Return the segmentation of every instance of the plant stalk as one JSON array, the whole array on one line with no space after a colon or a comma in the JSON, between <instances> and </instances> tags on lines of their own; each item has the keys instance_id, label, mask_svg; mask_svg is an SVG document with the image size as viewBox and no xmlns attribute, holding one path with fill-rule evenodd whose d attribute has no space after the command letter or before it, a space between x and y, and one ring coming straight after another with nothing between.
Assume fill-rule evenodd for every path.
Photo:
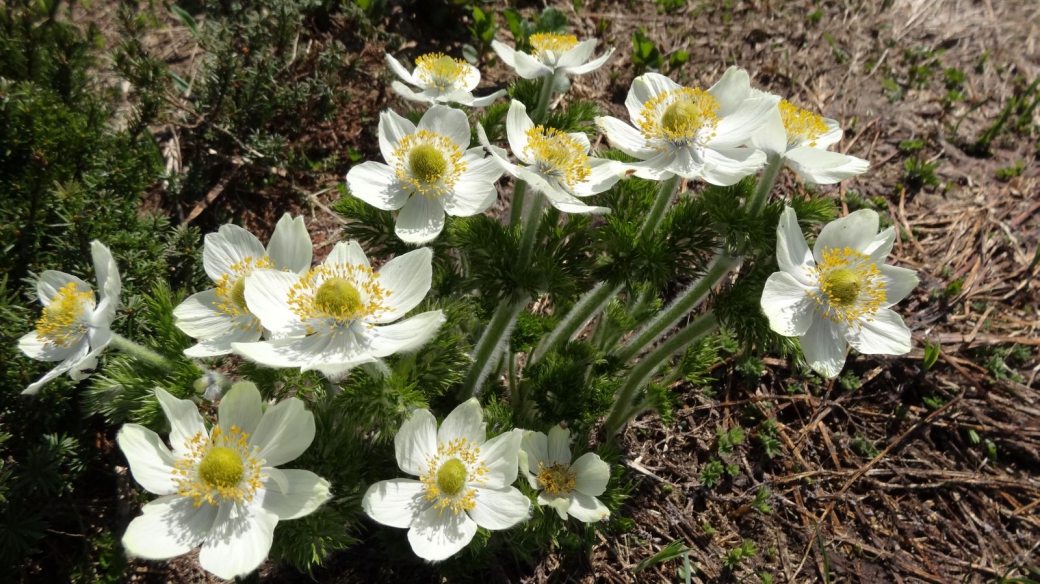
<instances>
[{"instance_id":1,"label":"plant stalk","mask_svg":"<svg viewBox=\"0 0 1040 584\"><path fill-rule=\"evenodd\" d=\"M478 396L485 380L506 347L508 343L508 338L519 314L526 306L530 300L529 295L523 294L517 301L512 302L508 299L502 300L477 343L473 355L474 361L468 372L459 395L460 400Z\"/></svg>"},{"instance_id":2,"label":"plant stalk","mask_svg":"<svg viewBox=\"0 0 1040 584\"><path fill-rule=\"evenodd\" d=\"M784 164L784 160L782 156L775 154L770 154L768 158L767 164L751 199L747 204L747 210L752 217L757 217L763 209L780 171Z\"/></svg>"},{"instance_id":3,"label":"plant stalk","mask_svg":"<svg viewBox=\"0 0 1040 584\"><path fill-rule=\"evenodd\" d=\"M112 337L111 344L122 352L136 359L158 368L169 369L173 368L173 363L169 360L161 355L118 334L113 332Z\"/></svg>"},{"instance_id":4,"label":"plant stalk","mask_svg":"<svg viewBox=\"0 0 1040 584\"><path fill-rule=\"evenodd\" d=\"M673 175L672 177L661 181L658 192L653 205L650 211L645 218L638 235L640 238L645 237L655 232L659 227L680 184L681 177L677 175Z\"/></svg>"},{"instance_id":5,"label":"plant stalk","mask_svg":"<svg viewBox=\"0 0 1040 584\"><path fill-rule=\"evenodd\" d=\"M544 124L549 104L551 100L552 90L556 78L555 73L553 75L543 78L544 80L539 96L539 100L532 116L532 120L535 125Z\"/></svg>"},{"instance_id":6,"label":"plant stalk","mask_svg":"<svg viewBox=\"0 0 1040 584\"><path fill-rule=\"evenodd\" d=\"M531 355L528 364L536 363L547 353L557 346L570 340L592 320L620 290L623 286L611 286L604 282L599 282L581 298L552 332L539 343Z\"/></svg>"}]
</instances>

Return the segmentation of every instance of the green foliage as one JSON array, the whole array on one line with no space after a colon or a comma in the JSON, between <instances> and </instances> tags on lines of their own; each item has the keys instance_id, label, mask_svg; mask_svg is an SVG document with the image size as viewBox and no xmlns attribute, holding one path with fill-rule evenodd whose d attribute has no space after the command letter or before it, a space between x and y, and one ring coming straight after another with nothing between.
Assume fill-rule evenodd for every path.
<instances>
[{"instance_id":1,"label":"green foliage","mask_svg":"<svg viewBox=\"0 0 1040 584\"><path fill-rule=\"evenodd\" d=\"M730 570L738 570L744 561L753 557L758 553L757 547L753 541L749 540L743 540L741 544L727 552L723 559L723 565Z\"/></svg>"},{"instance_id":2,"label":"green foliage","mask_svg":"<svg viewBox=\"0 0 1040 584\"><path fill-rule=\"evenodd\" d=\"M675 540L651 557L642 560L632 569L633 573L637 574L647 569L662 563L675 559L688 556L691 549L683 545L683 540Z\"/></svg>"},{"instance_id":3,"label":"green foliage","mask_svg":"<svg viewBox=\"0 0 1040 584\"><path fill-rule=\"evenodd\" d=\"M700 474L700 481L703 486L710 488L716 486L722 479L725 472L725 468L722 462L718 458L713 458L702 467Z\"/></svg>"},{"instance_id":4,"label":"green foliage","mask_svg":"<svg viewBox=\"0 0 1040 584\"><path fill-rule=\"evenodd\" d=\"M940 182L934 170L940 165L940 161L929 162L918 156L914 156L904 161L904 171L903 180L905 185L912 190L919 190L926 186L937 187Z\"/></svg>"},{"instance_id":5,"label":"green foliage","mask_svg":"<svg viewBox=\"0 0 1040 584\"><path fill-rule=\"evenodd\" d=\"M525 18L515 8L508 8L503 11L503 17L514 38L516 50L530 53L532 49L530 38L533 34L542 33L566 34L568 27L568 22L564 13L555 8L548 7L541 14L534 17L534 22Z\"/></svg>"},{"instance_id":6,"label":"green foliage","mask_svg":"<svg viewBox=\"0 0 1040 584\"><path fill-rule=\"evenodd\" d=\"M642 27L638 27L632 34L633 49L631 59L634 67L637 74L644 72L648 69L659 69L663 66L664 60L656 44L646 36L645 31Z\"/></svg>"},{"instance_id":7,"label":"green foliage","mask_svg":"<svg viewBox=\"0 0 1040 584\"><path fill-rule=\"evenodd\" d=\"M771 494L766 487L763 486L758 489L754 498L750 505L755 510L765 515L769 515L772 514L773 510L768 501Z\"/></svg>"},{"instance_id":8,"label":"green foliage","mask_svg":"<svg viewBox=\"0 0 1040 584\"><path fill-rule=\"evenodd\" d=\"M720 428L717 431L718 452L722 455L728 456L733 455L734 447L742 444L745 438L745 434L743 430L740 426L735 426L727 431Z\"/></svg>"},{"instance_id":9,"label":"green foliage","mask_svg":"<svg viewBox=\"0 0 1040 584\"><path fill-rule=\"evenodd\" d=\"M995 177L1002 182L1007 182L1016 177L1021 175L1024 169L1023 165L1021 161L1016 161L1014 165L999 169L995 173Z\"/></svg>"}]
</instances>

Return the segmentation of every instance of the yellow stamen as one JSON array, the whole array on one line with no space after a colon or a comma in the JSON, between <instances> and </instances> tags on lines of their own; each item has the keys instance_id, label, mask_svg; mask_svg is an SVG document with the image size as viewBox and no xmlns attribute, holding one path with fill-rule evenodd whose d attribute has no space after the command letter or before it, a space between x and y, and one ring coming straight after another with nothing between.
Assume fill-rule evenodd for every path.
<instances>
[{"instance_id":1,"label":"yellow stamen","mask_svg":"<svg viewBox=\"0 0 1040 584\"><path fill-rule=\"evenodd\" d=\"M779 104L782 121L788 136L788 147L795 147L807 142L809 147L815 147L820 136L827 132L828 128L822 116L798 107L783 99Z\"/></svg>"},{"instance_id":2,"label":"yellow stamen","mask_svg":"<svg viewBox=\"0 0 1040 584\"><path fill-rule=\"evenodd\" d=\"M397 158L396 174L400 182L414 192L430 198L435 198L453 191L454 185L467 167L463 157L463 151L448 137L423 130L403 137L393 155Z\"/></svg>"},{"instance_id":3,"label":"yellow stamen","mask_svg":"<svg viewBox=\"0 0 1040 584\"><path fill-rule=\"evenodd\" d=\"M483 460L480 447L465 438L458 438L447 443L439 442L437 453L429 455L426 462L426 471L419 479L424 484L425 496L440 513L449 508L456 515L461 511L474 509L475 505L476 486L482 487L487 484L487 476L490 471Z\"/></svg>"},{"instance_id":4,"label":"yellow stamen","mask_svg":"<svg viewBox=\"0 0 1040 584\"><path fill-rule=\"evenodd\" d=\"M552 52L558 55L569 50L574 48L578 43L577 38L573 35L564 35L553 33L538 33L530 36L529 40L536 53L541 54L547 52Z\"/></svg>"},{"instance_id":5,"label":"yellow stamen","mask_svg":"<svg viewBox=\"0 0 1040 584\"><path fill-rule=\"evenodd\" d=\"M244 294L245 286L245 278L239 278L231 289L230 297L232 301L238 308L244 312L248 312L248 308Z\"/></svg>"},{"instance_id":6,"label":"yellow stamen","mask_svg":"<svg viewBox=\"0 0 1040 584\"><path fill-rule=\"evenodd\" d=\"M528 143L525 152L528 157L534 160L533 166L538 173L555 179L572 188L588 179L591 170L585 145L569 135L556 129L537 126L527 130Z\"/></svg>"},{"instance_id":7,"label":"yellow stamen","mask_svg":"<svg viewBox=\"0 0 1040 584\"><path fill-rule=\"evenodd\" d=\"M664 140L671 142L706 142L715 136L715 129L719 120L717 113L720 108L718 101L713 95L699 89L686 87L673 90L666 90L645 103L639 118L635 122L640 129L649 146L656 147L651 141Z\"/></svg>"},{"instance_id":8,"label":"yellow stamen","mask_svg":"<svg viewBox=\"0 0 1040 584\"><path fill-rule=\"evenodd\" d=\"M315 306L330 316L338 318L350 318L364 306L359 291L350 282L340 277L332 277L321 284L316 292L314 302Z\"/></svg>"},{"instance_id":9,"label":"yellow stamen","mask_svg":"<svg viewBox=\"0 0 1040 584\"><path fill-rule=\"evenodd\" d=\"M539 464L539 471L536 478L547 494L553 495L566 495L574 490L576 482L576 474L570 470L570 464L554 463L548 466L541 462Z\"/></svg>"},{"instance_id":10,"label":"yellow stamen","mask_svg":"<svg viewBox=\"0 0 1040 584\"><path fill-rule=\"evenodd\" d=\"M307 334L319 332L311 321L323 321L332 327L333 334L341 334L358 319L369 319L387 310L385 301L391 294L378 283L379 274L367 266L348 264L324 264L310 270L295 284L291 287L288 296L288 304L295 314L308 325Z\"/></svg>"},{"instance_id":11,"label":"yellow stamen","mask_svg":"<svg viewBox=\"0 0 1040 584\"><path fill-rule=\"evenodd\" d=\"M872 321L874 315L886 300L886 290L880 271L875 263L866 255L847 247L842 249L836 248L825 248L822 253L823 260L815 267L807 269L807 275L815 285L805 292L814 300L817 306L817 312L823 318L852 327L860 326L859 320Z\"/></svg>"},{"instance_id":12,"label":"yellow stamen","mask_svg":"<svg viewBox=\"0 0 1040 584\"><path fill-rule=\"evenodd\" d=\"M255 269L274 269L274 264L267 255L256 258L248 256L230 266L228 273L222 274L220 278L216 283L216 299L214 303L215 308L232 319L236 327L245 330L254 330L258 332L262 330L259 320L254 317L247 319L237 317L252 316L249 310L244 296L245 280Z\"/></svg>"},{"instance_id":13,"label":"yellow stamen","mask_svg":"<svg viewBox=\"0 0 1040 584\"><path fill-rule=\"evenodd\" d=\"M469 65L463 60L450 58L442 53L430 53L419 57L415 61L417 67L414 73L425 87L431 87L443 91L454 89L463 89L463 85L459 82L463 81L469 69Z\"/></svg>"},{"instance_id":14,"label":"yellow stamen","mask_svg":"<svg viewBox=\"0 0 1040 584\"><path fill-rule=\"evenodd\" d=\"M228 502L241 503L252 500L257 490L261 488L261 469L265 460L258 458L259 449L248 445L249 434L234 425L228 431L216 426L208 437L199 432L185 443L186 455L175 462L171 479L176 485L178 494L193 499L194 506L198 507L204 504L217 505Z\"/></svg>"},{"instance_id":15,"label":"yellow stamen","mask_svg":"<svg viewBox=\"0 0 1040 584\"><path fill-rule=\"evenodd\" d=\"M80 291L75 283L70 282L60 289L51 300L49 305L44 308L40 318L36 324L36 332L38 339L51 346L68 347L80 340L86 332L89 313L95 308L95 297L92 291Z\"/></svg>"},{"instance_id":16,"label":"yellow stamen","mask_svg":"<svg viewBox=\"0 0 1040 584\"><path fill-rule=\"evenodd\" d=\"M201 480L212 487L230 488L238 484L244 475L245 469L241 458L235 450L225 447L212 447L198 465L198 473Z\"/></svg>"}]
</instances>

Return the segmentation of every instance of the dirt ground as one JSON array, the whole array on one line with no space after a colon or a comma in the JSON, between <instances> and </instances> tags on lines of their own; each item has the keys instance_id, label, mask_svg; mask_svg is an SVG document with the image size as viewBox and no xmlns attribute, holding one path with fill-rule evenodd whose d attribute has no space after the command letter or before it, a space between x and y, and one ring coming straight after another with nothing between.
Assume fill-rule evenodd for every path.
<instances>
[{"instance_id":1,"label":"dirt ground","mask_svg":"<svg viewBox=\"0 0 1040 584\"><path fill-rule=\"evenodd\" d=\"M566 13L578 38L594 36L618 50L607 67L574 81L573 94L600 101L622 119L627 86L638 72L630 58L632 32L640 26L665 58L664 72L683 84L707 88L732 63L748 69L756 85L841 122L847 133L836 149L870 160L871 171L831 190L846 209L876 207L899 232L893 263L918 270L922 285L899 307L917 343L905 358L854 357L841 381L819 384L792 370L786 361L767 358L765 375L749 386L726 362L719 363L711 391L679 385L683 404L670 424L648 415L630 426L623 439L633 492L622 514L635 520L630 533L601 539L588 563L565 564L549 549L537 566L506 566L490 580L530 582L679 582L677 559L634 573L632 568L677 539L688 547L694 582L758 582L768 573L774 582L952 583L997 582L1028 575L1025 566L1040 566L1040 421L1037 246L1040 235L1040 107L1022 114L1021 130L1005 126L984 154L976 143L1040 74L1040 4L1030 1L954 0L834 1L610 2L552 2ZM375 124L358 120L395 103L382 57L386 47L376 43L351 49L360 62L351 104L336 118L307 137L324 148L376 157ZM728 429L765 408L777 419L778 452L768 459L754 430L725 462L739 466L737 478L707 489L699 475L716 451L716 429ZM335 243L339 220L328 208L348 166L298 182L305 196L263 193L282 207L308 211L315 240ZM383 24L388 32L409 41L396 52L411 55L434 49L458 55L469 37L464 27L435 31L421 18L422 2L396 7ZM370 550L363 545L338 555L313 577L322 582L370 582L364 562ZM135 579L204 582L206 577L189 558L164 567L135 563ZM157 47L177 67L192 69L191 48L174 21ZM232 185L206 204L243 215L259 232L267 217L250 214ZM498 61L484 67L486 89L504 86L513 74ZM727 553L747 539L758 551L733 570L723 564ZM937 363L927 372L922 367L925 342L941 347ZM761 487L769 489L771 514L749 507ZM262 581L306 581L268 568ZM690 60L669 71L668 58L683 49ZM802 189L790 175L782 177L782 194ZM481 7L500 13L507 3L492 2ZM541 11L542 5L522 4L525 15ZM502 18L498 39L511 42Z\"/></svg>"}]
</instances>

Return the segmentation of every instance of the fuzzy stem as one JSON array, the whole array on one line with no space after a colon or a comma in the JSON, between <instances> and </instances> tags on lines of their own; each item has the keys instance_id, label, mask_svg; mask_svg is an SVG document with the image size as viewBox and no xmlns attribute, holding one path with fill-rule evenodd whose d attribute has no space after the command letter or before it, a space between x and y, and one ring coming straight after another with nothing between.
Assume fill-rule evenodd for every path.
<instances>
[{"instance_id":1,"label":"fuzzy stem","mask_svg":"<svg viewBox=\"0 0 1040 584\"><path fill-rule=\"evenodd\" d=\"M510 207L510 220L509 225L514 226L518 224L523 214L523 209L526 190L526 182L522 180L516 180L514 188L513 196Z\"/></svg>"},{"instance_id":2,"label":"fuzzy stem","mask_svg":"<svg viewBox=\"0 0 1040 584\"><path fill-rule=\"evenodd\" d=\"M539 95L539 99L532 117L532 120L537 126L544 123L549 104L551 100L552 90L556 78L555 74L543 78L543 84Z\"/></svg>"},{"instance_id":3,"label":"fuzzy stem","mask_svg":"<svg viewBox=\"0 0 1040 584\"><path fill-rule=\"evenodd\" d=\"M529 207L525 213L522 228L519 255L517 264L520 269L524 269L528 267L537 237L539 225L541 218L544 199L544 195L537 191L535 191L529 202Z\"/></svg>"},{"instance_id":4,"label":"fuzzy stem","mask_svg":"<svg viewBox=\"0 0 1040 584\"><path fill-rule=\"evenodd\" d=\"M630 419L640 412L632 407L632 402L637 393L648 381L660 366L667 362L674 354L693 342L718 329L718 323L713 313L709 310L698 317L648 354L626 374L625 382L618 391L610 413L607 418L605 424L607 435L612 437L623 428Z\"/></svg>"},{"instance_id":5,"label":"fuzzy stem","mask_svg":"<svg viewBox=\"0 0 1040 584\"><path fill-rule=\"evenodd\" d=\"M534 351L529 360L528 364L536 362L557 345L571 340L575 334L586 326L588 322L598 314L603 308L620 290L622 286L610 286L604 282L600 282L584 295L550 334L541 341Z\"/></svg>"},{"instance_id":6,"label":"fuzzy stem","mask_svg":"<svg viewBox=\"0 0 1040 584\"><path fill-rule=\"evenodd\" d=\"M112 337L111 344L122 352L148 364L158 368L169 369L173 368L173 363L168 359L149 349L113 332Z\"/></svg>"},{"instance_id":7,"label":"fuzzy stem","mask_svg":"<svg viewBox=\"0 0 1040 584\"><path fill-rule=\"evenodd\" d=\"M668 331L683 317L701 303L711 290L716 285L729 273L740 265L742 257L730 255L726 252L721 250L716 253L704 275L693 283L650 321L641 331L622 346L615 354L621 362L628 362Z\"/></svg>"},{"instance_id":8,"label":"fuzzy stem","mask_svg":"<svg viewBox=\"0 0 1040 584\"><path fill-rule=\"evenodd\" d=\"M765 204L778 176L780 170L783 166L784 160L782 156L775 154L769 155L767 164L760 179L759 180L751 200L747 202L747 211L753 217L757 217L761 212Z\"/></svg>"},{"instance_id":9,"label":"fuzzy stem","mask_svg":"<svg viewBox=\"0 0 1040 584\"><path fill-rule=\"evenodd\" d=\"M499 305L480 338L473 352L474 361L468 372L459 395L460 400L478 396L485 380L508 343L508 338L519 314L526 306L531 298L524 293L515 303L506 298Z\"/></svg>"},{"instance_id":10,"label":"fuzzy stem","mask_svg":"<svg viewBox=\"0 0 1040 584\"><path fill-rule=\"evenodd\" d=\"M670 178L660 181L659 189L652 208L645 218L639 232L639 237L645 237L654 233L660 225L681 181L681 176L674 175Z\"/></svg>"}]
</instances>

